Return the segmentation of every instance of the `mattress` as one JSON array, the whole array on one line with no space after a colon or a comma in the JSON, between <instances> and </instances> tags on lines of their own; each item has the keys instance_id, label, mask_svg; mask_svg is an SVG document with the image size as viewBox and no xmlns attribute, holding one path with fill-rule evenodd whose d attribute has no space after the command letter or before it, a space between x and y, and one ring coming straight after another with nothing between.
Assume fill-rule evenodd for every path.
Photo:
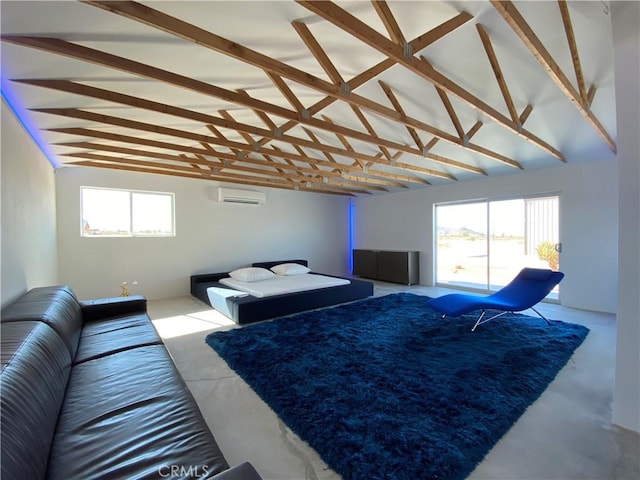
<instances>
[{"instance_id":1,"label":"mattress","mask_svg":"<svg viewBox=\"0 0 640 480\"><path fill-rule=\"evenodd\" d=\"M215 287L209 287L207 290L207 295L211 306L216 310L231 318L231 314L227 300L228 297L248 296L248 293L230 289Z\"/></svg>"},{"instance_id":2,"label":"mattress","mask_svg":"<svg viewBox=\"0 0 640 480\"><path fill-rule=\"evenodd\" d=\"M332 277L314 274L303 274L299 275L277 276L269 279L255 282L244 282L235 280L231 278L224 278L219 280L220 283L234 290L247 293L252 296L260 298L288 293L292 293L338 286L347 285L351 283L348 279Z\"/></svg>"}]
</instances>

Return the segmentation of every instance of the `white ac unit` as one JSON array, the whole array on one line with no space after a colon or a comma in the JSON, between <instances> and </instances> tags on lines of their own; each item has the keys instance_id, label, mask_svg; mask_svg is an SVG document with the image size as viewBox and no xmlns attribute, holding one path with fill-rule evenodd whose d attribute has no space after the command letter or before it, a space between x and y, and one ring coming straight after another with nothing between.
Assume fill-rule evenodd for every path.
<instances>
[{"instance_id":1,"label":"white ac unit","mask_svg":"<svg viewBox=\"0 0 640 480\"><path fill-rule=\"evenodd\" d=\"M250 190L246 190L227 188L219 187L218 192L218 201L225 203L235 203L255 205L263 205L266 201L266 194L262 192Z\"/></svg>"}]
</instances>

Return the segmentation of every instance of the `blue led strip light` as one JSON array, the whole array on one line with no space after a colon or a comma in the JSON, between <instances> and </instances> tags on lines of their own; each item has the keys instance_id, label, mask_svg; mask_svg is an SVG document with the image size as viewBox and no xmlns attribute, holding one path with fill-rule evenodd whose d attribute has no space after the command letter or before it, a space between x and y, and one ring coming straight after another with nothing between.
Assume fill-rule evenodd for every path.
<instances>
[{"instance_id":1,"label":"blue led strip light","mask_svg":"<svg viewBox=\"0 0 640 480\"><path fill-rule=\"evenodd\" d=\"M15 117L43 154L47 159L53 168L58 168L60 165L48 148L47 144L40 137L38 129L29 123L27 119L23 118L17 107L18 103L15 99L4 78L2 81L0 93L3 100Z\"/></svg>"},{"instance_id":2,"label":"blue led strip light","mask_svg":"<svg viewBox=\"0 0 640 480\"><path fill-rule=\"evenodd\" d=\"M355 207L352 200L349 200L348 211L348 272L353 272L353 257L354 233L353 229L354 223L354 217Z\"/></svg>"}]
</instances>

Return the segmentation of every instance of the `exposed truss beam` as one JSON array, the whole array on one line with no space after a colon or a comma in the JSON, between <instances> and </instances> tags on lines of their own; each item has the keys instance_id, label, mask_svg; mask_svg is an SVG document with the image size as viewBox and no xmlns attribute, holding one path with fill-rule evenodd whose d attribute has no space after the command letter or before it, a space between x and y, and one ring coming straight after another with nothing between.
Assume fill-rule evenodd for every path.
<instances>
[{"instance_id":1,"label":"exposed truss beam","mask_svg":"<svg viewBox=\"0 0 640 480\"><path fill-rule=\"evenodd\" d=\"M422 156L422 152L402 144L381 138L372 139L368 134L346 127L330 123L311 117L305 113L291 110L253 98L245 94L231 91L180 75L89 48L54 38L11 36L1 36L4 41L63 55L95 63L188 89L247 107L253 110L259 110L293 120L300 123L365 142L388 147L418 156ZM404 124L408 124L433 135L474 152L499 161L504 161L507 157L475 144L464 144L455 136L435 128L421 121L407 118L402 119ZM379 106L391 119L400 120L399 115L396 111L387 107ZM375 102L363 98L363 108L370 108ZM349 94L347 98L351 99L356 94ZM378 114L380 109L374 109Z\"/></svg>"},{"instance_id":2,"label":"exposed truss beam","mask_svg":"<svg viewBox=\"0 0 640 480\"><path fill-rule=\"evenodd\" d=\"M293 190L301 190L311 192L340 195L353 197L355 193L323 188L311 188L305 183L292 185L281 182L276 183L255 177L243 175L222 175L193 168L183 168L167 167L163 165L153 165L155 162L140 161L109 156L86 153L67 155L73 158L85 158L89 160L72 162L71 165L77 165L101 168L132 171L164 175L222 182L230 182L238 184Z\"/></svg>"},{"instance_id":3,"label":"exposed truss beam","mask_svg":"<svg viewBox=\"0 0 640 480\"><path fill-rule=\"evenodd\" d=\"M54 114L72 118L77 118L130 128L200 141L205 148L210 148L211 144L222 145L237 153L233 155L218 152L218 156L222 155L229 161L234 161L240 158L247 158L249 154L254 152L261 155L281 158L287 161L293 160L309 164L313 167L319 166L332 168L340 172L344 176L350 172L356 176L363 172L363 168L356 164L352 165L322 160L284 151L276 147L253 149L248 145L237 142L230 141L220 134L214 137L163 127L118 118L74 109L34 109L39 112ZM426 180L418 177L372 169L368 169L367 173L370 183L379 183L375 178L396 182L401 182L417 184L429 184ZM115 139L114 134L107 133L81 128L54 128L49 131L109 139ZM409 166L419 173L430 174L447 175L417 166ZM214 132L219 132L213 125L207 125ZM183 151L191 151L192 147L183 147ZM193 153L205 153L198 150ZM395 186L404 187L399 183ZM126 137L130 139L138 137Z\"/></svg>"},{"instance_id":4,"label":"exposed truss beam","mask_svg":"<svg viewBox=\"0 0 640 480\"><path fill-rule=\"evenodd\" d=\"M465 142L465 134L459 119L451 102L446 92L440 88L436 86L436 90L447 112L458 135ZM517 163L513 162L510 166L517 166L520 168Z\"/></svg>"},{"instance_id":5,"label":"exposed truss beam","mask_svg":"<svg viewBox=\"0 0 640 480\"><path fill-rule=\"evenodd\" d=\"M62 80L16 80L17 82L60 90L119 103L135 107L197 121L206 124L214 124L224 128L239 130L300 146L379 164L417 173L431 175L449 179L455 179L449 174L406 163L395 162L374 156L353 152L348 150L287 135L277 134L252 126L233 122L210 115L143 99L110 91ZM448 160L443 157L439 160L443 163ZM414 182L426 182L420 179L414 179Z\"/></svg>"},{"instance_id":6,"label":"exposed truss beam","mask_svg":"<svg viewBox=\"0 0 640 480\"><path fill-rule=\"evenodd\" d=\"M308 163L313 162L320 166L338 168L342 171L357 174L361 172L361 168L343 164L338 164L307 156L302 156L281 150L274 147L269 148L265 147L254 148L254 146L228 140L212 125L207 125L211 130L216 132L216 136L205 135L112 116L75 109L41 108L43 109L32 109L32 111L97 122L101 124L118 126L135 130L160 134L183 139L193 140L209 146L213 144L248 153L255 152L262 155ZM114 140L125 138L129 141L133 139L141 139L137 143L143 140L138 137L132 137L82 128L54 128L48 130L56 132ZM369 175L380 178L419 184L425 184L424 180L416 177L374 170L370 170ZM183 151L192 151L192 147L186 146ZM198 149L194 153L203 153ZM143 143L149 146L154 146L149 143ZM143 142L154 142L145 140Z\"/></svg>"},{"instance_id":7,"label":"exposed truss beam","mask_svg":"<svg viewBox=\"0 0 640 480\"><path fill-rule=\"evenodd\" d=\"M580 113L602 138L612 151L616 154L617 148L615 143L606 130L590 109L588 104L583 99L548 51L511 1L490 0L494 7L529 50L564 94L578 110Z\"/></svg>"},{"instance_id":8,"label":"exposed truss beam","mask_svg":"<svg viewBox=\"0 0 640 480\"><path fill-rule=\"evenodd\" d=\"M226 162L216 163L203 159L199 156L191 157L184 155L174 155L102 144L97 144L89 142L72 142L61 144L63 146L115 153L126 155L132 155L154 159L161 159L176 162L176 165L154 162L153 166L161 168L168 168L185 169L184 163L191 164L196 164L217 169L219 174L224 174L223 170L240 171L265 176L264 180L276 182L281 181L282 177L271 178L275 172L271 172L267 170L233 164ZM287 180L316 184L331 185L330 181L312 176L300 175L292 175L291 178L284 179L285 184ZM64 156L86 158L87 152L82 153L66 154ZM341 181L339 185L340 189L353 189L353 186L347 186L347 181ZM368 186L367 189L382 190L386 189L376 186ZM358 193L368 193L363 190L353 190ZM285 163L277 166L287 167ZM151 165L148 160L146 165ZM239 162L245 162L242 158Z\"/></svg>"},{"instance_id":9,"label":"exposed truss beam","mask_svg":"<svg viewBox=\"0 0 640 480\"><path fill-rule=\"evenodd\" d=\"M406 116L405 112L391 88L385 83L379 80L378 82L385 94L396 111L403 116ZM423 151L425 150L424 145L416 131L413 127L406 126L406 128L413 140L419 150Z\"/></svg>"},{"instance_id":10,"label":"exposed truss beam","mask_svg":"<svg viewBox=\"0 0 640 480\"><path fill-rule=\"evenodd\" d=\"M292 25L307 47L314 56L332 82L336 85L341 85L345 82L341 75L313 35L305 24L300 22L294 21Z\"/></svg>"},{"instance_id":11,"label":"exposed truss beam","mask_svg":"<svg viewBox=\"0 0 640 480\"><path fill-rule=\"evenodd\" d=\"M442 74L426 63L413 56L406 56L403 47L388 39L374 29L328 0L296 0L296 2L387 56L419 76L455 96L471 107L483 113L512 132L546 151L557 159L562 159L563 155L556 149L546 142L529 131L519 128L517 124Z\"/></svg>"},{"instance_id":12,"label":"exposed truss beam","mask_svg":"<svg viewBox=\"0 0 640 480\"><path fill-rule=\"evenodd\" d=\"M505 80L492 44L488 35L484 28L481 24L476 24L476 28L479 34L482 43L495 76L499 87L512 120L517 123L519 123L519 118L513 101Z\"/></svg>"},{"instance_id":13,"label":"exposed truss beam","mask_svg":"<svg viewBox=\"0 0 640 480\"><path fill-rule=\"evenodd\" d=\"M378 15L385 27L391 39L394 43L402 45L406 43L405 38L393 15L386 2L372 0L371 2Z\"/></svg>"},{"instance_id":14,"label":"exposed truss beam","mask_svg":"<svg viewBox=\"0 0 640 480\"><path fill-rule=\"evenodd\" d=\"M214 157L222 162L239 162L284 170L289 170L301 173L312 174L322 174L323 176L339 178L359 183L363 185L373 185L367 188L379 189L373 186L383 185L401 188L407 188L404 184L394 181L375 178L376 173L372 172L373 177L367 177L347 165L340 165L340 169L329 171L297 166L293 162L281 163L274 161L271 155L264 155L270 160L262 160L245 156L240 158L236 155L222 152L209 148L201 148L149 139L85 128L53 128L48 131L87 137L91 137L123 143L127 143L188 153L203 157ZM101 149L99 144L83 142L65 142L57 144L81 148ZM321 162L324 167L336 167L329 162ZM211 165L211 161L207 161L206 165ZM112 151L108 147L103 150ZM383 178L384 172L379 176ZM187 161L193 161L190 157ZM346 174L350 171L355 173Z\"/></svg>"},{"instance_id":15,"label":"exposed truss beam","mask_svg":"<svg viewBox=\"0 0 640 480\"><path fill-rule=\"evenodd\" d=\"M373 156L355 152L324 144L320 144L300 138L275 132L268 131L264 129L223 119L210 115L190 110L111 91L63 80L20 79L15 82L59 90L127 105L143 109L197 121L206 124L213 124L219 127L242 131L280 141L348 157L368 161L419 173L427 173L427 169L410 164L402 163L393 164L389 161ZM450 174L438 172L438 176L451 179ZM418 156L419 152L412 152Z\"/></svg>"},{"instance_id":16,"label":"exposed truss beam","mask_svg":"<svg viewBox=\"0 0 640 480\"><path fill-rule=\"evenodd\" d=\"M462 12L411 41L409 45L412 51L420 51L464 24L474 17L466 12ZM394 60L387 58L352 78L352 79L346 83L351 92L397 64ZM325 108L337 101L337 97L328 96L308 108L311 115L318 113ZM279 128L285 132L297 125L297 122L289 121Z\"/></svg>"},{"instance_id":17,"label":"exposed truss beam","mask_svg":"<svg viewBox=\"0 0 640 480\"><path fill-rule=\"evenodd\" d=\"M232 168L243 170L237 163L238 162L282 170L293 171L302 174L322 175L328 177L343 179L371 189L384 190L381 186L390 186L402 188L407 188L403 183L367 177L362 175L344 174L340 172L320 170L297 166L292 163L280 163L273 160L267 155L272 160L262 160L249 157L238 158L234 155L210 149L203 149L119 134L104 132L82 128L62 128L50 130L61 133L65 133L82 136L87 136L124 143L146 146L179 152L190 153L203 161L197 162L188 156L184 161L209 166L215 165L205 157L214 157L224 165L234 164ZM125 152L119 149L115 149L111 146L82 141L84 142L63 142L56 145L131 154L131 151ZM165 159L178 161L174 157ZM265 170L263 174L269 174Z\"/></svg>"},{"instance_id":18,"label":"exposed truss beam","mask_svg":"<svg viewBox=\"0 0 640 480\"><path fill-rule=\"evenodd\" d=\"M478 148L471 144L465 145L456 137L411 117L401 117L392 109L356 94L352 90L356 87L349 82L349 91L345 92L340 86L311 75L284 63L169 15L136 2L126 1L83 0L83 2L148 25L252 65L289 79L308 87L315 89L335 98L371 111L382 116L426 132L462 147L500 161L505 157L495 154L488 149ZM293 118L281 114L285 118L314 126L323 129L322 123L312 124L313 118ZM516 134L535 140L528 132L520 132L514 128ZM343 127L342 135L357 138L352 130L350 135ZM401 63L401 58L393 57L391 63ZM311 116L317 112L309 110ZM360 136L360 140L371 142ZM309 2L297 2L303 4Z\"/></svg>"},{"instance_id":19,"label":"exposed truss beam","mask_svg":"<svg viewBox=\"0 0 640 480\"><path fill-rule=\"evenodd\" d=\"M583 104L587 105L587 91L585 84L581 63L579 58L579 54L574 34L568 7L566 1L562 0L558 0L558 4L562 19L570 51L577 83L579 91Z\"/></svg>"}]
</instances>

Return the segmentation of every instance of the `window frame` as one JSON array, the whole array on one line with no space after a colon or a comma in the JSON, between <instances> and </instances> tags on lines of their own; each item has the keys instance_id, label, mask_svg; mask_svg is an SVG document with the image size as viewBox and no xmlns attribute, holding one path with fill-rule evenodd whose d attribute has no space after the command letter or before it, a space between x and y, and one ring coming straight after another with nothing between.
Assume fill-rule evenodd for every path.
<instances>
[{"instance_id":1,"label":"window frame","mask_svg":"<svg viewBox=\"0 0 640 480\"><path fill-rule=\"evenodd\" d=\"M141 190L105 187L87 186L80 186L80 238L171 238L176 236L175 207L175 193L171 192ZM129 229L128 234L119 235L117 234L85 234L84 197L84 190L100 190L105 191L120 192L128 194L129 199L128 218ZM171 217L170 221L171 231L165 234L159 233L143 233L135 232L134 227L134 197L136 194L145 195L153 195L170 198L170 213Z\"/></svg>"},{"instance_id":2,"label":"window frame","mask_svg":"<svg viewBox=\"0 0 640 480\"><path fill-rule=\"evenodd\" d=\"M433 281L435 286L476 292L486 294L491 294L503 287L492 288L490 273L491 264L490 260L491 252L490 238L492 229L491 224L490 209L490 205L495 202L518 200L542 199L556 197L558 202L558 215L557 219L558 235L558 245L562 245L561 219L562 213L562 195L560 191L538 192L537 193L491 197L484 197L453 201L434 202L432 206L433 210L432 218L433 222L432 229L432 236L433 240L432 249ZM473 204L485 204L487 216L486 219L486 236L485 240L487 253L487 263L486 268L488 284L486 288L463 285L455 285L445 282L440 282L438 278L438 207L445 206L470 205ZM560 289L558 285L551 294L545 298L545 301L554 303L560 301Z\"/></svg>"}]
</instances>

